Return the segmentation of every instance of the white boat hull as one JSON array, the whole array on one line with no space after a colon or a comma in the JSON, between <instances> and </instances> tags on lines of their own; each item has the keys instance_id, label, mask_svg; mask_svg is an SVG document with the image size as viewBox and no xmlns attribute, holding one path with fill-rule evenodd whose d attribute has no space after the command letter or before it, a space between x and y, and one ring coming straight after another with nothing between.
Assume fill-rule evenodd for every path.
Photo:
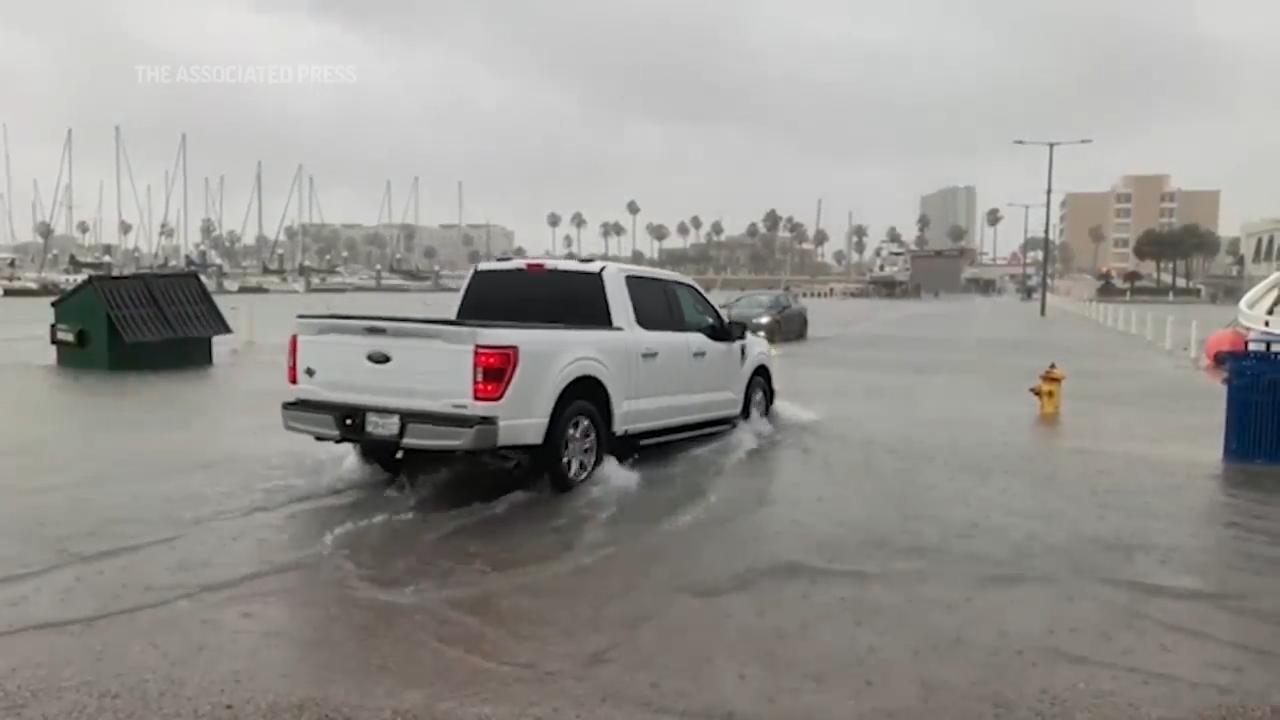
<instances>
[{"instance_id":1,"label":"white boat hull","mask_svg":"<svg viewBox=\"0 0 1280 720\"><path fill-rule=\"evenodd\" d=\"M1255 332L1273 335L1280 334L1280 306L1280 272L1275 272L1246 292L1239 302L1237 309L1237 319L1240 325Z\"/></svg>"}]
</instances>

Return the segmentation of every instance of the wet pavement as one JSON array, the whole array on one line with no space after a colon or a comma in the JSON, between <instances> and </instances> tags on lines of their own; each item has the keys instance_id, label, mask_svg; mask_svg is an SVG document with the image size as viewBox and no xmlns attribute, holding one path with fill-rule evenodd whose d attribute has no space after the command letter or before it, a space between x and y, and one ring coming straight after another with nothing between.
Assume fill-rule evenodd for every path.
<instances>
[{"instance_id":1,"label":"wet pavement","mask_svg":"<svg viewBox=\"0 0 1280 720\"><path fill-rule=\"evenodd\" d=\"M391 484L341 449L282 432L278 417L288 319L298 310L340 307L354 312L448 308L447 296L240 297L222 302L242 336L219 341L213 370L156 375L109 376L62 371L49 364L47 304L9 299L0 306L0 718L147 717L736 718L1259 717L1280 695L1280 471L1224 471L1220 461L1223 388L1179 357L1069 314L1038 321L1029 305L1002 299L909 302L812 301L811 339L778 348L779 403L773 419L713 440L650 453L628 468L611 462L591 484L566 497L494 473L443 471ZM1067 372L1063 417L1055 424L1040 423L1027 388L1051 359Z\"/></svg>"}]
</instances>

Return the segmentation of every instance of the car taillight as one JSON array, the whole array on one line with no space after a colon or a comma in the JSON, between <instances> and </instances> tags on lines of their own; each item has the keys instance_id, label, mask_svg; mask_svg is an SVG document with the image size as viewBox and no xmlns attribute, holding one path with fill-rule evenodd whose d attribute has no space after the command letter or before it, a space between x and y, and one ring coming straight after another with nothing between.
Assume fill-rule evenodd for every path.
<instances>
[{"instance_id":1,"label":"car taillight","mask_svg":"<svg viewBox=\"0 0 1280 720\"><path fill-rule=\"evenodd\" d=\"M287 381L289 385L297 385L297 352L298 336L295 334L290 336L288 347L287 372Z\"/></svg>"},{"instance_id":2,"label":"car taillight","mask_svg":"<svg viewBox=\"0 0 1280 720\"><path fill-rule=\"evenodd\" d=\"M477 401L497 401L502 399L512 380L518 363L518 349L514 347L498 347L476 346L474 352L474 369L473 398Z\"/></svg>"}]
</instances>

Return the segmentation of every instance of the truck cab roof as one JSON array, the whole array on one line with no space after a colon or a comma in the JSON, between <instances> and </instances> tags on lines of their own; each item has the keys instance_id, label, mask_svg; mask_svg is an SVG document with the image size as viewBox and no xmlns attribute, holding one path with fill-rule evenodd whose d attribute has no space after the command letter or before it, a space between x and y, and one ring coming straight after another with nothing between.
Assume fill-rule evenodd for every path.
<instances>
[{"instance_id":1,"label":"truck cab roof","mask_svg":"<svg viewBox=\"0 0 1280 720\"><path fill-rule=\"evenodd\" d=\"M474 272L480 272L496 270L548 270L607 274L616 273L626 275L635 274L684 281L688 279L681 274L663 269L615 261L592 258L574 259L554 257L537 257L515 258L500 257L492 261L481 262L474 267Z\"/></svg>"}]
</instances>

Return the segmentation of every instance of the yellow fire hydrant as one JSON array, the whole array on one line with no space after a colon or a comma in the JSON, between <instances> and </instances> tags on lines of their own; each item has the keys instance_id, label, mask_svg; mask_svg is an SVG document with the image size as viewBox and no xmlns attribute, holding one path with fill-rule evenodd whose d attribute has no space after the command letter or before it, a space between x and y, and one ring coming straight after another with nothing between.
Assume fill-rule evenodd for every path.
<instances>
[{"instance_id":1,"label":"yellow fire hydrant","mask_svg":"<svg viewBox=\"0 0 1280 720\"><path fill-rule=\"evenodd\" d=\"M1039 384L1030 388L1030 392L1038 398L1040 415L1057 415L1060 409L1062 384L1065 379L1065 374L1060 371L1054 363L1050 363L1047 369L1039 375Z\"/></svg>"}]
</instances>

